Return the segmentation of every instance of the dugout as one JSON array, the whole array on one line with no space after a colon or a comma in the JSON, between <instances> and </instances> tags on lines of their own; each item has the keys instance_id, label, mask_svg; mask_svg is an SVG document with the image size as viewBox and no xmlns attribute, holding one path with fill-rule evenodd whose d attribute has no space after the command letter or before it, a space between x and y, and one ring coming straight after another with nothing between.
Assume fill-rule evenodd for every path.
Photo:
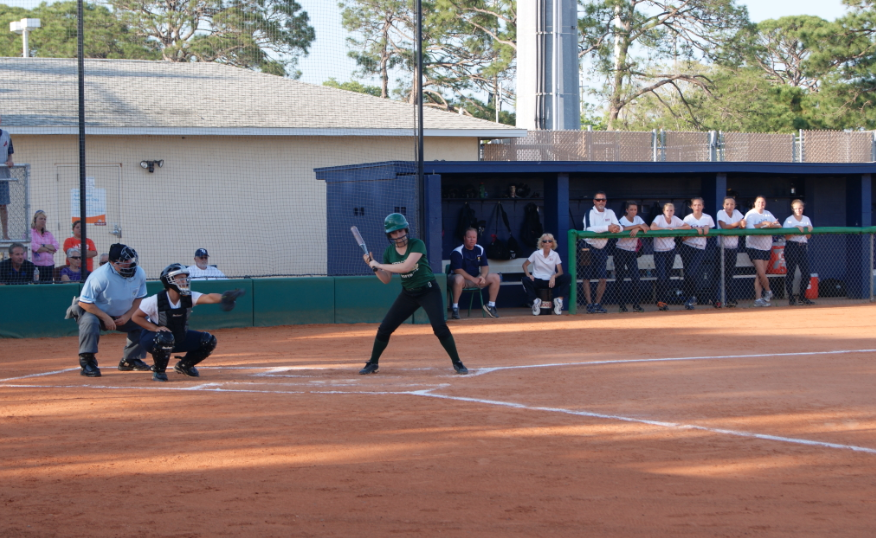
<instances>
[{"instance_id":1,"label":"dugout","mask_svg":"<svg viewBox=\"0 0 876 538\"><path fill-rule=\"evenodd\" d=\"M526 203L537 204L545 231L555 234L564 264L568 264L567 230L582 229L582 217L591 209L594 192L605 191L609 199L608 206L621 216L624 200L635 200L646 210L648 223L657 215L650 215L652 207L671 200L681 218L689 212L685 201L697 195L705 199L705 212L714 216L727 193L734 194L741 212L749 210L756 195L767 196L769 210L781 221L791 214L790 202L798 197L806 202L806 213L817 226L871 226L875 200L870 178L876 167L874 163L635 162L531 161L487 161L473 162L429 161L423 164L426 177L425 209L428 229L425 239L434 271L443 271L443 262L462 241L454 236L461 208L467 204L486 225L480 243L486 247L493 232L504 240L509 236L502 222L496 223L496 207L500 202L508 215L512 234L519 239ZM374 235L373 226L402 201L416 208L415 163L394 161L315 169L316 178L327 181L327 206L331 236L348 237L350 226L364 223L369 244L386 246L380 230ZM500 307L520 307L524 296L519 284L522 260L490 261L494 271L503 273L503 286L498 303ZM352 239L346 239L327 248L329 268L358 263L357 275L365 268L359 257L351 258ZM845 264L833 254L829 261L813 251L811 269L826 278L849 278L839 272ZM510 185L525 186L526 197L510 198ZM861 247L862 237L848 238L847 253ZM861 285L871 277L867 266L856 273ZM535 247L522 245L520 258L528 257ZM362 220L355 207L370 213L377 216ZM865 262L856 255L854 263Z\"/></svg>"}]
</instances>

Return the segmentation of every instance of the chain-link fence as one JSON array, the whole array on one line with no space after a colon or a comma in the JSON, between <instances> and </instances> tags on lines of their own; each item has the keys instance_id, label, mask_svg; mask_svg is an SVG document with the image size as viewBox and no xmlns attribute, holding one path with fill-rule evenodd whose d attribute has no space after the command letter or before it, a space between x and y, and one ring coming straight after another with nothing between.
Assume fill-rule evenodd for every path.
<instances>
[{"instance_id":1,"label":"chain-link fence","mask_svg":"<svg viewBox=\"0 0 876 538\"><path fill-rule=\"evenodd\" d=\"M712 162L762 162L855 163L876 161L876 143L873 132L813 131L800 131L796 134L709 132L672 132L656 131L648 132L546 131L531 132L524 138L493 140L483 147L482 159L486 161L593 161Z\"/></svg>"},{"instance_id":2,"label":"chain-link fence","mask_svg":"<svg viewBox=\"0 0 876 538\"><path fill-rule=\"evenodd\" d=\"M569 232L570 273L576 285L570 290L569 313L596 313L734 307L802 306L814 304L843 304L872 301L874 296L874 235L876 228L829 228L814 228L810 234L802 235L795 229L735 230L711 230L703 237L695 230L671 230L651 231L632 237L629 232L616 234L598 234L573 230Z\"/></svg>"},{"instance_id":3,"label":"chain-link fence","mask_svg":"<svg viewBox=\"0 0 876 538\"><path fill-rule=\"evenodd\" d=\"M29 181L30 171L29 165L16 165L10 168L0 164L0 250L0 258L6 257L9 245L16 242L29 245L30 215Z\"/></svg>"}]
</instances>

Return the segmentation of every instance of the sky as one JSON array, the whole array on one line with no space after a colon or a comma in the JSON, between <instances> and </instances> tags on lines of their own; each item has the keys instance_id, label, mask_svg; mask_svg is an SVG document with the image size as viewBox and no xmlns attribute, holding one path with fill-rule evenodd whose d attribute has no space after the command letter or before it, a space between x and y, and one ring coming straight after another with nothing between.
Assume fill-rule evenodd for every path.
<instances>
[{"instance_id":1,"label":"sky","mask_svg":"<svg viewBox=\"0 0 876 538\"><path fill-rule=\"evenodd\" d=\"M309 55L301 61L300 68L303 72L302 81L319 84L331 76L342 82L352 79L352 73L356 68L355 63L346 56L347 49L345 43L346 33L341 26L340 10L335 0L297 0L309 14L317 36ZM833 20L843 15L845 10L841 0L737 0L738 4L748 7L750 19L755 22L792 15L814 15L829 20Z\"/></svg>"},{"instance_id":2,"label":"sky","mask_svg":"<svg viewBox=\"0 0 876 538\"><path fill-rule=\"evenodd\" d=\"M310 50L310 54L301 61L299 67L303 72L302 81L319 84L331 77L343 82L352 79L352 74L356 67L354 62L348 58L345 41L347 34L341 25L341 11L336 0L298 0L304 10L308 12L317 37ZM833 20L845 13L841 0L737 0L737 3L748 7L751 20L757 22L784 16L805 14L819 16L828 20ZM8 5L32 8L41 0L0 0Z\"/></svg>"}]
</instances>

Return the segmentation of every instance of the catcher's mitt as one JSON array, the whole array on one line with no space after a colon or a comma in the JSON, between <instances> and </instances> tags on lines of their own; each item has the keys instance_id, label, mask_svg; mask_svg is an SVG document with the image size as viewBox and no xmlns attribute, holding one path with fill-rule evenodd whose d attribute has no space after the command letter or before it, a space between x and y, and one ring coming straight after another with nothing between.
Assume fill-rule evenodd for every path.
<instances>
[{"instance_id":1,"label":"catcher's mitt","mask_svg":"<svg viewBox=\"0 0 876 538\"><path fill-rule=\"evenodd\" d=\"M229 290L223 293L221 300L220 307L222 310L227 312L233 310L236 304L236 300L245 293L245 289L240 288L232 290Z\"/></svg>"}]
</instances>

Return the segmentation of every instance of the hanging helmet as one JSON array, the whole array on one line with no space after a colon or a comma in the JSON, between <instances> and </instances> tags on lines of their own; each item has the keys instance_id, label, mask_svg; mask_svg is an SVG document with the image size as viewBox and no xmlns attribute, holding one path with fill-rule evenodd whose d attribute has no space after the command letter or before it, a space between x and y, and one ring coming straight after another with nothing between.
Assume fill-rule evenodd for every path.
<instances>
[{"instance_id":1,"label":"hanging helmet","mask_svg":"<svg viewBox=\"0 0 876 538\"><path fill-rule=\"evenodd\" d=\"M404 215L397 213L392 213L387 216L384 221L385 231L386 234L402 229L409 228L409 224Z\"/></svg>"},{"instance_id":2,"label":"hanging helmet","mask_svg":"<svg viewBox=\"0 0 876 538\"><path fill-rule=\"evenodd\" d=\"M130 278L135 275L138 263L138 255L134 249L126 245L117 243L112 245L109 250L108 259L111 264L118 263L124 266L118 267L113 266L120 275L124 278Z\"/></svg>"},{"instance_id":3,"label":"hanging helmet","mask_svg":"<svg viewBox=\"0 0 876 538\"><path fill-rule=\"evenodd\" d=\"M178 263L174 263L167 266L162 272L160 278L165 289L172 289L176 291L181 295L191 295L191 290L189 284L189 271L186 266ZM185 276L184 282L179 282L176 277L181 274Z\"/></svg>"}]
</instances>

